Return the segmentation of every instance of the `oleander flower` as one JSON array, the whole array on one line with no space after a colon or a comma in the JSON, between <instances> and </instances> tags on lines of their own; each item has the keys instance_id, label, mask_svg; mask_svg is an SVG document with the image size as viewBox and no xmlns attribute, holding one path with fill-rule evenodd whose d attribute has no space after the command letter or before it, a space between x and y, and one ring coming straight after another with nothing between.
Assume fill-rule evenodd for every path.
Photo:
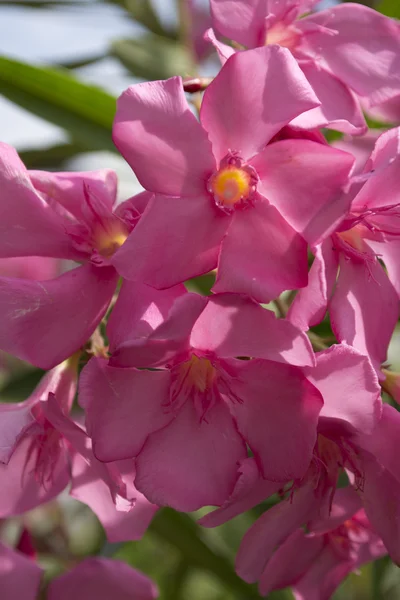
<instances>
[{"instance_id":1,"label":"oleander flower","mask_svg":"<svg viewBox=\"0 0 400 600\"><path fill-rule=\"evenodd\" d=\"M304 287L307 282L307 242L314 243L331 228L347 209L346 199L342 192L354 163L350 155L308 139L285 139L269 143L280 130L296 116L320 104L289 50L273 46L239 53L231 57L205 92L198 123L185 98L181 79L177 77L164 81L147 82L131 86L119 99L113 130L113 141L133 169L142 185L154 195L135 230L111 261L126 279L138 280L157 288L165 288L218 267L218 276L213 291L245 293L260 301L270 301L284 290Z\"/></svg>"},{"instance_id":2,"label":"oleander flower","mask_svg":"<svg viewBox=\"0 0 400 600\"><path fill-rule=\"evenodd\" d=\"M297 126L306 128L323 127L333 128L348 134L359 135L368 131L358 97L371 108L400 95L400 28L398 22L362 5L350 3L342 4L303 17L319 0L210 0L214 27L223 35L237 42L246 48L277 44L290 50L296 59L320 101L321 105L298 117L294 122ZM212 30L206 36L216 47L223 62L236 50L217 41Z\"/></svg>"},{"instance_id":3,"label":"oleander flower","mask_svg":"<svg viewBox=\"0 0 400 600\"><path fill-rule=\"evenodd\" d=\"M310 271L308 287L299 292L289 311L289 319L303 330L320 322L329 308L332 327L337 339L353 346L369 356L378 372L386 359L388 345L399 316L400 274L399 264L400 246L400 156L399 152L400 128L395 128L382 134L376 142L373 152L365 164L362 175L355 181L352 201L349 213L332 235L314 248L315 259ZM380 263L380 259L384 262L387 273Z\"/></svg>"},{"instance_id":4,"label":"oleander flower","mask_svg":"<svg viewBox=\"0 0 400 600\"><path fill-rule=\"evenodd\" d=\"M110 262L110 258L124 242L138 220L149 195L141 194L112 210L116 199L117 182L115 173L109 170L79 173L50 173L26 170L14 149L4 144L0 144L0 258L37 256L69 259L83 264L54 278L37 281L24 278L0 277L0 348L5 351L44 369L52 368L76 352L89 338L105 314L116 288L118 274Z\"/></svg>"},{"instance_id":5,"label":"oleander flower","mask_svg":"<svg viewBox=\"0 0 400 600\"><path fill-rule=\"evenodd\" d=\"M322 405L320 394L302 373L300 366L313 364L313 354L308 340L286 321L276 319L274 314L244 296L224 294L207 298L184 291L175 301L170 297L159 304L153 302L131 314L132 297L129 288L132 284L125 282L121 291L121 302L112 315L108 325L111 359L92 358L81 373L79 400L86 412L86 426L97 458L105 462L135 457L136 471L135 486L152 502L159 505L170 505L179 510L191 511L205 505L221 505L234 487L238 465L247 455L246 443L250 447L265 477L282 482L304 474L308 466L316 437L316 425ZM248 356L251 360L235 358Z\"/></svg>"}]
</instances>

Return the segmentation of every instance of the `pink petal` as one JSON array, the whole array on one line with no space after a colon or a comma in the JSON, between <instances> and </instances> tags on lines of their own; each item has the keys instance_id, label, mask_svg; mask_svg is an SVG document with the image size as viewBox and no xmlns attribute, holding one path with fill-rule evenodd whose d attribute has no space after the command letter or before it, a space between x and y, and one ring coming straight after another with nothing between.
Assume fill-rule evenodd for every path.
<instances>
[{"instance_id":1,"label":"pink petal","mask_svg":"<svg viewBox=\"0 0 400 600\"><path fill-rule=\"evenodd\" d=\"M244 361L237 374L229 383L230 389L240 401L232 402L230 408L236 419L239 430L252 450L264 477L269 480L285 482L295 478L301 478L309 466L317 434L318 417L323 404L322 397L318 391L304 376L301 370L295 367L269 361L254 359L250 361Z\"/></svg>"},{"instance_id":2,"label":"pink petal","mask_svg":"<svg viewBox=\"0 0 400 600\"><path fill-rule=\"evenodd\" d=\"M121 542L141 539L150 523L158 507L148 502L140 492L136 491L134 505L130 511L118 510L112 498L109 487L106 483L87 462L81 455L75 454L72 460L72 484L70 492L71 496L89 506L97 516L105 530L109 542Z\"/></svg>"},{"instance_id":3,"label":"pink petal","mask_svg":"<svg viewBox=\"0 0 400 600\"><path fill-rule=\"evenodd\" d=\"M29 256L29 257L0 258L0 275L4 277L13 277L36 280L44 280L54 278L59 274L61 266L61 260L48 257Z\"/></svg>"},{"instance_id":4,"label":"pink petal","mask_svg":"<svg viewBox=\"0 0 400 600\"><path fill-rule=\"evenodd\" d=\"M246 294L261 302L268 302L280 295L282 291L304 287L307 283L307 272L308 268L306 243L283 218L276 209L263 199L259 199L254 206L234 214L230 227L222 243L217 279L213 288L213 292L233 292Z\"/></svg>"},{"instance_id":5,"label":"pink petal","mask_svg":"<svg viewBox=\"0 0 400 600\"><path fill-rule=\"evenodd\" d=\"M382 409L382 416L373 431L365 431L361 430L358 440L359 445L375 457L382 466L389 471L400 483L400 466L397 457L397 453L393 452L393 448L400 436L400 413L394 408L388 404L384 403Z\"/></svg>"},{"instance_id":6,"label":"pink petal","mask_svg":"<svg viewBox=\"0 0 400 600\"><path fill-rule=\"evenodd\" d=\"M48 197L49 203L56 201L73 215L79 221L85 220L85 214L82 210L84 204L84 194L85 188L105 206L106 206L111 213L117 194L117 175L114 171L107 169L97 171L56 173L41 171L29 171L29 176L35 188L43 194Z\"/></svg>"},{"instance_id":7,"label":"pink petal","mask_svg":"<svg viewBox=\"0 0 400 600\"><path fill-rule=\"evenodd\" d=\"M323 549L324 541L322 537L318 536L306 535L301 528L292 533L278 548L269 561L261 576L259 587L260 592L263 596L267 596L272 590L281 589L290 586L298 580L311 565Z\"/></svg>"},{"instance_id":8,"label":"pink petal","mask_svg":"<svg viewBox=\"0 0 400 600\"><path fill-rule=\"evenodd\" d=\"M282 484L275 482L267 481L262 477L258 468L256 462L253 458L246 458L242 462L238 470L238 477L233 492L220 508L212 511L199 520L199 524L205 527L216 527L249 510L268 498L279 490Z\"/></svg>"},{"instance_id":9,"label":"pink petal","mask_svg":"<svg viewBox=\"0 0 400 600\"><path fill-rule=\"evenodd\" d=\"M343 557L333 548L332 549L328 544L316 559L314 563L308 571L293 587L293 591L295 600L329 600L339 585L351 571L355 570L356 566L354 562L349 558Z\"/></svg>"},{"instance_id":10,"label":"pink petal","mask_svg":"<svg viewBox=\"0 0 400 600\"><path fill-rule=\"evenodd\" d=\"M262 150L269 141L284 125L303 112L320 104L294 58L288 50L275 45L242 52L238 52L229 58L217 76L205 92L200 113L200 119L209 136L215 157L219 161L227 154L228 150L239 152L242 158L247 160ZM274 85L267 85L265 81L271 81Z\"/></svg>"},{"instance_id":11,"label":"pink petal","mask_svg":"<svg viewBox=\"0 0 400 600\"><path fill-rule=\"evenodd\" d=\"M155 196L137 225L126 241L113 257L112 262L120 274L127 279L140 281L159 289L167 288L193 277L206 273L216 267L221 241L231 221L230 217L217 208L212 198L206 192L203 196L195 197L176 198L163 196Z\"/></svg>"},{"instance_id":12,"label":"pink petal","mask_svg":"<svg viewBox=\"0 0 400 600\"><path fill-rule=\"evenodd\" d=\"M313 368L308 368L304 370L308 378L322 394L324 402L320 415L322 423L327 419L327 427L330 421L343 423L350 427L352 432L370 433L377 424L381 415L382 407L379 381L372 365L368 358L352 347L342 344L333 346L322 352L317 353L317 366Z\"/></svg>"},{"instance_id":13,"label":"pink petal","mask_svg":"<svg viewBox=\"0 0 400 600\"><path fill-rule=\"evenodd\" d=\"M310 46L325 62L331 71L359 95L368 97L372 105L377 104L398 94L400 90L400 39L398 26L394 20L388 18L369 8L356 4L343 4L307 17L306 21L318 24L335 31L335 35L328 35L322 31L309 36L307 40Z\"/></svg>"},{"instance_id":14,"label":"pink petal","mask_svg":"<svg viewBox=\"0 0 400 600\"><path fill-rule=\"evenodd\" d=\"M14 279L0 278L0 314L4 324L0 331L0 348L43 369L50 369L73 354L87 341L106 312L117 282L117 275L113 268L95 268L90 263L67 272L55 279L41 282Z\"/></svg>"},{"instance_id":15,"label":"pink petal","mask_svg":"<svg viewBox=\"0 0 400 600\"><path fill-rule=\"evenodd\" d=\"M137 474L135 482L136 487L153 503L161 506L168 505L178 510L188 512L209 505L222 505L230 495L235 485L238 463L246 457L246 448L235 427L228 411L224 404L218 401L213 407L208 410L204 419L200 420L192 402L188 400L175 419L165 428L151 435L136 460Z\"/></svg>"},{"instance_id":16,"label":"pink petal","mask_svg":"<svg viewBox=\"0 0 400 600\"><path fill-rule=\"evenodd\" d=\"M214 27L224 36L241 44L250 48L265 44L261 38L265 30L265 18L268 13L267 3L259 0L211 0L210 4L211 8L211 13Z\"/></svg>"},{"instance_id":17,"label":"pink petal","mask_svg":"<svg viewBox=\"0 0 400 600\"><path fill-rule=\"evenodd\" d=\"M318 505L312 484L308 484L295 492L292 498L282 501L265 512L248 531L241 542L236 561L236 570L240 577L250 583L257 581L261 576L276 547L283 543L293 532L305 523L314 512Z\"/></svg>"},{"instance_id":18,"label":"pink petal","mask_svg":"<svg viewBox=\"0 0 400 600\"><path fill-rule=\"evenodd\" d=\"M400 295L400 263L399 259L400 253L400 240L394 238L386 239L382 241L367 239L368 246L371 247L376 254L384 263L387 270L389 279L399 297Z\"/></svg>"},{"instance_id":19,"label":"pink petal","mask_svg":"<svg viewBox=\"0 0 400 600\"><path fill-rule=\"evenodd\" d=\"M0 570L1 596L2 600L35 600L39 591L43 571L34 561L4 545L0 541Z\"/></svg>"},{"instance_id":20,"label":"pink petal","mask_svg":"<svg viewBox=\"0 0 400 600\"><path fill-rule=\"evenodd\" d=\"M92 557L86 559L69 571L51 581L48 588L48 600L86 600L90 599L103 600L109 600L114 597L120 600L155 600L158 596L157 586L147 577L124 562L100 557L96 558Z\"/></svg>"},{"instance_id":21,"label":"pink petal","mask_svg":"<svg viewBox=\"0 0 400 600\"><path fill-rule=\"evenodd\" d=\"M283 319L277 319L272 311L266 310L248 297L235 294L218 294L210 297L206 306L194 325L190 339L190 344L193 348L215 352L219 357L230 358L245 356L260 358L302 366L307 365L311 367L314 363L314 354L309 339L290 323Z\"/></svg>"},{"instance_id":22,"label":"pink petal","mask_svg":"<svg viewBox=\"0 0 400 600\"><path fill-rule=\"evenodd\" d=\"M328 516L311 520L308 524L308 530L315 534L324 534L334 530L342 524L351 519L362 507L362 503L359 495L353 487L349 486L345 488L338 488L335 493L332 505Z\"/></svg>"},{"instance_id":23,"label":"pink petal","mask_svg":"<svg viewBox=\"0 0 400 600\"><path fill-rule=\"evenodd\" d=\"M35 423L36 421L32 414L33 407L39 403L46 403L50 392L57 393L60 405L64 411L68 411L72 405L76 390L77 374L75 368L75 364L64 363L47 372L40 381L27 400L19 403L9 404L0 404L0 462L8 464L14 450L18 443Z\"/></svg>"},{"instance_id":24,"label":"pink petal","mask_svg":"<svg viewBox=\"0 0 400 600\"><path fill-rule=\"evenodd\" d=\"M109 366L104 359L92 358L81 373L79 399L86 412L86 425L89 436L93 438L93 452L99 460L107 462L134 457L139 453L149 434L167 425L175 415L165 410L165 405L169 398L170 372L143 371L131 368L122 369Z\"/></svg>"},{"instance_id":25,"label":"pink petal","mask_svg":"<svg viewBox=\"0 0 400 600\"><path fill-rule=\"evenodd\" d=\"M215 163L212 155L210 142L189 107L185 97L181 77L174 77L165 81L155 81L142 83L131 86L122 94L117 103L117 111L113 128L113 140L118 149L133 169L143 187L150 191L173 196L197 196L205 191L207 180L215 168Z\"/></svg>"},{"instance_id":26,"label":"pink petal","mask_svg":"<svg viewBox=\"0 0 400 600\"><path fill-rule=\"evenodd\" d=\"M0 518L6 518L24 513L53 499L68 485L70 479L68 464L65 453L61 452L57 462L54 466L51 481L44 487L35 476L35 452L28 453L32 439L26 435L19 443L7 465L0 464L0 488L2 492L0 496Z\"/></svg>"},{"instance_id":27,"label":"pink petal","mask_svg":"<svg viewBox=\"0 0 400 600\"><path fill-rule=\"evenodd\" d=\"M214 29L208 29L204 35L204 39L212 43L214 47L218 54L221 64L223 65L229 57L233 55L235 52L234 48L223 43L218 40L217 39L213 30Z\"/></svg>"},{"instance_id":28,"label":"pink petal","mask_svg":"<svg viewBox=\"0 0 400 600\"><path fill-rule=\"evenodd\" d=\"M310 270L307 287L300 289L290 307L287 317L290 321L301 330L305 331L321 322L325 316L330 298L336 281L338 266L338 259L330 237L314 249L315 254L315 258Z\"/></svg>"},{"instance_id":29,"label":"pink petal","mask_svg":"<svg viewBox=\"0 0 400 600\"><path fill-rule=\"evenodd\" d=\"M352 204L352 210L363 212L367 208L373 208L386 207L392 205L398 206L398 190L400 183L400 152L399 148L400 142L400 128L398 127L385 132L377 139L371 155L364 168L364 173L373 173L364 184L354 200ZM385 218L383 214L381 217L375 215L374 219Z\"/></svg>"},{"instance_id":30,"label":"pink petal","mask_svg":"<svg viewBox=\"0 0 400 600\"><path fill-rule=\"evenodd\" d=\"M110 353L112 353L127 340L135 340L139 338L148 338L154 330L164 322L176 300L182 296L186 296L187 292L185 286L181 284L165 290L160 291L140 283L124 280L120 289L117 302L107 323L107 335L110 341Z\"/></svg>"},{"instance_id":31,"label":"pink petal","mask_svg":"<svg viewBox=\"0 0 400 600\"><path fill-rule=\"evenodd\" d=\"M119 299L113 313L114 317L109 329L110 341L110 349L113 353L110 361L110 365L126 367L134 366L139 368L159 365L163 365L178 354L188 349L190 333L196 320L203 310L206 304L206 299L201 295L186 292L182 295L180 285L168 290L157 291L150 287L146 290L154 290L144 299L154 297L154 302L146 306L143 320L139 322L130 329L130 317L125 318L119 306ZM122 301L128 306L129 287L133 284L128 284L123 291ZM115 324L117 320L119 329L114 337ZM135 299L130 296L131 307ZM164 311L164 315L160 314L160 309ZM135 311L130 311L133 316ZM121 331L125 326L125 332ZM179 298L176 293L180 293Z\"/></svg>"},{"instance_id":32,"label":"pink petal","mask_svg":"<svg viewBox=\"0 0 400 600\"><path fill-rule=\"evenodd\" d=\"M286 221L312 245L334 230L337 224L342 221L350 205L350 198L342 192L347 182L355 160L350 154L307 140L281 140L266 147L252 162L261 180L259 190L279 211Z\"/></svg>"},{"instance_id":33,"label":"pink petal","mask_svg":"<svg viewBox=\"0 0 400 600\"><path fill-rule=\"evenodd\" d=\"M31 404L30 401L13 404L0 403L0 463L8 464L12 454L18 442L34 423L35 421L31 413Z\"/></svg>"},{"instance_id":34,"label":"pink petal","mask_svg":"<svg viewBox=\"0 0 400 600\"><path fill-rule=\"evenodd\" d=\"M332 328L338 340L353 346L361 352L369 356L375 368L379 370L382 363L386 360L387 350L399 313L399 299L381 266L377 261L366 264L347 259L340 255L340 272L334 296L330 305L330 311Z\"/></svg>"},{"instance_id":35,"label":"pink petal","mask_svg":"<svg viewBox=\"0 0 400 600\"><path fill-rule=\"evenodd\" d=\"M18 156L15 150L6 144L0 143L0 257L30 256L44 256L73 259L79 256L72 246L71 241L65 231L62 219L56 213L41 197L31 183L28 172Z\"/></svg>"},{"instance_id":36,"label":"pink petal","mask_svg":"<svg viewBox=\"0 0 400 600\"><path fill-rule=\"evenodd\" d=\"M365 456L363 462L363 474L365 478L363 487L360 491L365 511L373 529L377 532L382 539L393 561L398 565L400 564L400 483L389 471L385 469L372 457Z\"/></svg>"},{"instance_id":37,"label":"pink petal","mask_svg":"<svg viewBox=\"0 0 400 600\"><path fill-rule=\"evenodd\" d=\"M352 135L361 135L367 132L368 128L359 102L354 93L339 79L316 63L310 61L300 65L302 70L322 105L296 117L290 125L307 129L311 129L324 127Z\"/></svg>"}]
</instances>

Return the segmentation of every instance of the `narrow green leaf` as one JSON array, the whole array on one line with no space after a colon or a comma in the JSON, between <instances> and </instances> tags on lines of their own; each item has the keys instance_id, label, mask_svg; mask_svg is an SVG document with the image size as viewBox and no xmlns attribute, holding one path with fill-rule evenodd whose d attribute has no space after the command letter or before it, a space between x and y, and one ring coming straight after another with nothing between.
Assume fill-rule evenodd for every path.
<instances>
[{"instance_id":1,"label":"narrow green leaf","mask_svg":"<svg viewBox=\"0 0 400 600\"><path fill-rule=\"evenodd\" d=\"M66 71L52 68L34 66L4 57L0 57L0 93L9 99L27 110L67 130L76 141L89 149L100 149L115 150L111 138L112 123L115 111L115 99L106 92L94 86L85 84L79 81Z\"/></svg>"},{"instance_id":2,"label":"narrow green leaf","mask_svg":"<svg viewBox=\"0 0 400 600\"><path fill-rule=\"evenodd\" d=\"M171 77L175 75L190 76L195 72L195 68L187 50L181 44L153 34L149 34L137 40L133 39L123 39L114 42L111 47L111 53L115 56L135 75L142 78L152 80L163 79Z\"/></svg>"}]
</instances>

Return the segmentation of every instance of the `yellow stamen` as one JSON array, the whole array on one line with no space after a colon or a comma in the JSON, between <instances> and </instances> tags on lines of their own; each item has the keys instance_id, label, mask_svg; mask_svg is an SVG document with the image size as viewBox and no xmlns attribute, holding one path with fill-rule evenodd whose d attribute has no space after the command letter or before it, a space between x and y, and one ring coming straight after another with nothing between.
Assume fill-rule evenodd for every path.
<instances>
[{"instance_id":1,"label":"yellow stamen","mask_svg":"<svg viewBox=\"0 0 400 600\"><path fill-rule=\"evenodd\" d=\"M232 207L243 199L247 198L250 192L251 180L251 176L246 170L235 167L226 167L217 172L213 177L211 183L212 191L217 202L224 206Z\"/></svg>"}]
</instances>

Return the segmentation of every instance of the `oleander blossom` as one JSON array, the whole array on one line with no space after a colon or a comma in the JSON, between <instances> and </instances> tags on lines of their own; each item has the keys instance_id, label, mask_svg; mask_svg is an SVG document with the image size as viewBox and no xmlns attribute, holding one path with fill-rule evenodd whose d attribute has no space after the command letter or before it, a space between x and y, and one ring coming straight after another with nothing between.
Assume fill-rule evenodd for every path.
<instances>
[{"instance_id":1,"label":"oleander blossom","mask_svg":"<svg viewBox=\"0 0 400 600\"><path fill-rule=\"evenodd\" d=\"M289 312L289 319L303 330L320 322L329 308L332 326L337 339L353 346L369 356L378 372L386 359L388 346L399 316L400 274L398 258L400 254L400 128L394 128L379 137L360 177L356 178L349 212L332 235L314 248L315 259L310 272L308 286L299 292ZM387 272L382 268L379 259L384 261Z\"/></svg>"},{"instance_id":2,"label":"oleander blossom","mask_svg":"<svg viewBox=\"0 0 400 600\"><path fill-rule=\"evenodd\" d=\"M128 241L111 260L123 276L162 289L218 267L218 276L212 291L245 293L260 301L269 301L284 290L304 287L307 282L307 242L314 243L333 227L348 205L342 192L354 163L350 155L307 139L273 139L294 117L320 104L289 50L273 46L239 53L231 57L205 92L202 102L199 123L189 108L180 78L138 84L130 87L119 99L113 130L113 141L133 169L144 188L155 194ZM128 261L133 252L136 260Z\"/></svg>"},{"instance_id":3,"label":"oleander blossom","mask_svg":"<svg viewBox=\"0 0 400 600\"><path fill-rule=\"evenodd\" d=\"M127 238L137 222L149 195L141 194L114 209L117 189L116 174L110 170L76 173L51 173L36 171L27 171L14 149L5 144L0 144L0 258L39 256L72 260L82 265L54 278L37 281L24 278L0 277L0 348L43 369L52 368L70 356L85 344L105 314L116 288L118 274L109 260Z\"/></svg>"},{"instance_id":4,"label":"oleander blossom","mask_svg":"<svg viewBox=\"0 0 400 600\"><path fill-rule=\"evenodd\" d=\"M32 394L24 403L0 405L0 482L3 492L0 502L0 517L5 518L21 514L55 498L71 483L70 495L91 507L104 527L109 540L115 542L142 538L157 508L146 500L134 487L135 468L131 460L105 465L96 460L91 449L91 441L84 430L69 417L71 406L76 392L77 376L77 355L73 358L49 371L40 382Z\"/></svg>"},{"instance_id":5,"label":"oleander blossom","mask_svg":"<svg viewBox=\"0 0 400 600\"><path fill-rule=\"evenodd\" d=\"M214 28L222 34L246 48L275 44L290 49L322 104L297 118L292 123L304 128L327 127L357 136L366 132L367 128L358 97L370 107L384 103L400 94L400 28L398 22L367 7L352 3L340 4L326 10L302 16L316 4L319 0L210 0ZM236 50L218 41L211 29L206 36L215 46L222 60L226 60Z\"/></svg>"},{"instance_id":6,"label":"oleander blossom","mask_svg":"<svg viewBox=\"0 0 400 600\"><path fill-rule=\"evenodd\" d=\"M308 466L316 436L316 425L322 405L320 394L304 375L300 367L313 364L313 354L308 339L286 321L276 319L274 314L244 296L224 294L208 298L182 291L175 299L170 292L158 292L158 296L133 314L130 309L132 299L131 284L125 281L121 291L121 301L114 311L108 325L111 359L92 358L81 374L79 400L85 409L87 430L93 441L94 454L105 462L136 457L136 486L150 501L159 505L170 505L179 510L191 511L205 505L221 505L234 487L238 463L247 457L246 442L251 449L265 477L282 482L303 475ZM240 360L236 357L252 356L252 360Z\"/></svg>"}]
</instances>

